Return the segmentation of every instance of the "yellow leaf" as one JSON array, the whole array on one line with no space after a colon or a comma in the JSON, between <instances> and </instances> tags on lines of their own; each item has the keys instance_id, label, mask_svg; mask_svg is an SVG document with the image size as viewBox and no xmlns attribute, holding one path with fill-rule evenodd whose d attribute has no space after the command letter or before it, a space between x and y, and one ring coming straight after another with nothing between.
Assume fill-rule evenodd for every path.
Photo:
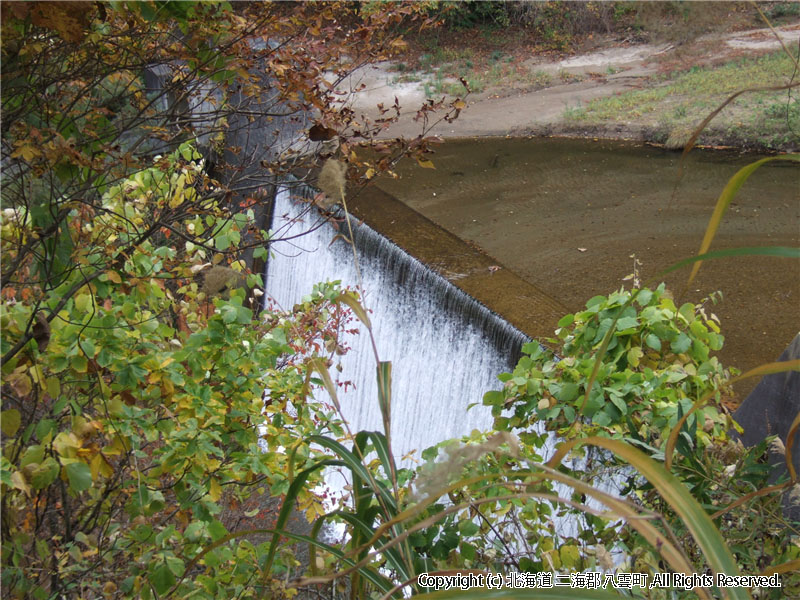
<instances>
[{"instance_id":1,"label":"yellow leaf","mask_svg":"<svg viewBox=\"0 0 800 600\"><path fill-rule=\"evenodd\" d=\"M209 496L215 503L219 500L221 496L222 490L220 485L216 478L212 478L210 483L209 492Z\"/></svg>"},{"instance_id":2,"label":"yellow leaf","mask_svg":"<svg viewBox=\"0 0 800 600\"><path fill-rule=\"evenodd\" d=\"M53 447L59 455L63 457L74 458L77 453L77 449L81 447L82 443L74 433L62 431L58 434L53 442Z\"/></svg>"},{"instance_id":3,"label":"yellow leaf","mask_svg":"<svg viewBox=\"0 0 800 600\"><path fill-rule=\"evenodd\" d=\"M466 104L463 100L459 99L453 102L453 107L459 110L466 108Z\"/></svg>"},{"instance_id":4,"label":"yellow leaf","mask_svg":"<svg viewBox=\"0 0 800 600\"><path fill-rule=\"evenodd\" d=\"M396 51L402 51L408 49L408 43L400 37L398 37L389 44L391 48Z\"/></svg>"},{"instance_id":5,"label":"yellow leaf","mask_svg":"<svg viewBox=\"0 0 800 600\"><path fill-rule=\"evenodd\" d=\"M110 444L104 447L101 451L104 455L112 456L117 455L121 455L123 452L128 450L124 441L120 436L115 436Z\"/></svg>"},{"instance_id":6,"label":"yellow leaf","mask_svg":"<svg viewBox=\"0 0 800 600\"><path fill-rule=\"evenodd\" d=\"M11 475L12 487L20 490L24 492L26 496L30 497L30 487L26 481L22 472L16 471Z\"/></svg>"},{"instance_id":7,"label":"yellow leaf","mask_svg":"<svg viewBox=\"0 0 800 600\"><path fill-rule=\"evenodd\" d=\"M32 391L32 384L30 378L25 374L17 371L8 376L7 381L10 384L16 395L21 397L26 396Z\"/></svg>"},{"instance_id":8,"label":"yellow leaf","mask_svg":"<svg viewBox=\"0 0 800 600\"><path fill-rule=\"evenodd\" d=\"M639 364L640 360L644 354L642 349L638 347L632 347L627 354L627 359L630 366L636 368Z\"/></svg>"},{"instance_id":9,"label":"yellow leaf","mask_svg":"<svg viewBox=\"0 0 800 600\"><path fill-rule=\"evenodd\" d=\"M21 140L16 142L17 147L15 151L11 154L12 158L18 158L20 157L29 162L35 158L41 156L41 151L26 140Z\"/></svg>"},{"instance_id":10,"label":"yellow leaf","mask_svg":"<svg viewBox=\"0 0 800 600\"><path fill-rule=\"evenodd\" d=\"M91 305L91 297L87 294L81 294L76 296L74 302L76 309L82 312L87 312Z\"/></svg>"},{"instance_id":11,"label":"yellow leaf","mask_svg":"<svg viewBox=\"0 0 800 600\"><path fill-rule=\"evenodd\" d=\"M365 174L365 178L367 179L371 179L375 174L376 172L374 168L368 168Z\"/></svg>"},{"instance_id":12,"label":"yellow leaf","mask_svg":"<svg viewBox=\"0 0 800 600\"><path fill-rule=\"evenodd\" d=\"M433 163L429 160L418 158L418 163L421 167L426 168L435 169L435 167Z\"/></svg>"},{"instance_id":13,"label":"yellow leaf","mask_svg":"<svg viewBox=\"0 0 800 600\"><path fill-rule=\"evenodd\" d=\"M106 270L106 275L109 281L111 281L116 284L120 284L121 283L121 279L120 275L116 271L111 270L107 271Z\"/></svg>"},{"instance_id":14,"label":"yellow leaf","mask_svg":"<svg viewBox=\"0 0 800 600\"><path fill-rule=\"evenodd\" d=\"M98 475L101 475L105 477L109 477L113 475L114 471L105 458L101 453L97 453L92 459L90 463L90 468L92 476L92 480L95 481L98 479Z\"/></svg>"},{"instance_id":15,"label":"yellow leaf","mask_svg":"<svg viewBox=\"0 0 800 600\"><path fill-rule=\"evenodd\" d=\"M44 381L45 383L45 378L44 373L40 364L37 363L32 366L29 369L30 376L33 382L39 385L40 389L45 390Z\"/></svg>"},{"instance_id":16,"label":"yellow leaf","mask_svg":"<svg viewBox=\"0 0 800 600\"><path fill-rule=\"evenodd\" d=\"M171 200L169 204L170 208L175 208L182 204L185 198L183 193L184 191L186 180L186 175L182 175L178 177L176 189Z\"/></svg>"}]
</instances>

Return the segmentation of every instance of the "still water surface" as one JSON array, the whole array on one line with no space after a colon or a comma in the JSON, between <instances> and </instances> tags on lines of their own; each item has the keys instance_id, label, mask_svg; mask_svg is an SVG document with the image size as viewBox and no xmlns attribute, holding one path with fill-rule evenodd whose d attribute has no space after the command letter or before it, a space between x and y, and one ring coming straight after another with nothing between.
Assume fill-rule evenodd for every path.
<instances>
[{"instance_id":1,"label":"still water surface","mask_svg":"<svg viewBox=\"0 0 800 600\"><path fill-rule=\"evenodd\" d=\"M641 263L637 270L643 281L655 277L668 266L697 252L717 198L730 177L742 166L761 157L694 150L680 170L680 154L637 144L588 140L484 138L446 142L432 157L436 169L423 169L409 161L398 166L399 180L381 179L377 185L451 232L482 247L492 257L565 305L571 311L579 311L590 297L620 288L623 277L633 272L633 253ZM684 299L696 301L719 289L725 297L712 311L720 317L727 343L720 353L722 363L745 370L776 359L800 328L800 264L795 260L761 257L743 257L706 262ZM763 166L745 183L727 213L711 249L747 246L798 246L800 242L800 166L776 160ZM664 278L677 295L689 276L686 268ZM736 391L743 397L754 385L745 381Z\"/></svg>"}]
</instances>

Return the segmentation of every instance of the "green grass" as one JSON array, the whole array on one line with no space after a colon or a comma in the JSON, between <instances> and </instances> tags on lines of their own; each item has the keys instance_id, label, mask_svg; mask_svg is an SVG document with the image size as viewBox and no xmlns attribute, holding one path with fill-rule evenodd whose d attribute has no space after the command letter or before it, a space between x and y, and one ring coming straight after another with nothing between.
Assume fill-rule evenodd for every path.
<instances>
[{"instance_id":1,"label":"green grass","mask_svg":"<svg viewBox=\"0 0 800 600\"><path fill-rule=\"evenodd\" d=\"M565 83L574 83L582 81L585 79L585 75L578 73L574 73L569 71L565 69L559 69L558 76L561 81Z\"/></svg>"},{"instance_id":2,"label":"green grass","mask_svg":"<svg viewBox=\"0 0 800 600\"><path fill-rule=\"evenodd\" d=\"M498 88L506 89L510 88L527 87L541 88L550 85L552 81L552 76L544 71L534 71L518 68L501 53L497 53L490 56L488 68L479 68L475 66L473 59L463 54L455 61L442 63L427 79L423 79L426 96L431 97L442 95L461 96L465 93L463 85L454 79L462 78L466 80L472 93L480 93L489 89ZM398 81L404 80L401 76Z\"/></svg>"},{"instance_id":3,"label":"green grass","mask_svg":"<svg viewBox=\"0 0 800 600\"><path fill-rule=\"evenodd\" d=\"M633 91L588 102L580 108L566 111L564 116L567 121L589 124L600 124L634 119L662 128L668 133L677 128L696 125L730 95L745 88L782 85L788 82L794 67L792 60L782 51L758 58L738 60L715 68L694 67L688 71L670 74L663 83L648 89ZM787 100L787 91L777 92L749 92L739 97L710 124L717 132L736 138L756 138L769 147L778 147L791 141L792 132L800 131L800 105L795 96Z\"/></svg>"},{"instance_id":4,"label":"green grass","mask_svg":"<svg viewBox=\"0 0 800 600\"><path fill-rule=\"evenodd\" d=\"M426 38L421 42L425 52L421 55L415 68L404 63L395 64L388 69L402 74L392 79L393 83L416 82L423 82L424 90L427 97L435 97L443 95L462 96L466 93L464 87L457 79L462 78L466 80L472 93L480 93L492 88L540 88L551 84L552 76L542 71L532 71L516 66L514 56L499 49L493 51L483 58L471 47L457 48L441 47L437 38Z\"/></svg>"}]
</instances>

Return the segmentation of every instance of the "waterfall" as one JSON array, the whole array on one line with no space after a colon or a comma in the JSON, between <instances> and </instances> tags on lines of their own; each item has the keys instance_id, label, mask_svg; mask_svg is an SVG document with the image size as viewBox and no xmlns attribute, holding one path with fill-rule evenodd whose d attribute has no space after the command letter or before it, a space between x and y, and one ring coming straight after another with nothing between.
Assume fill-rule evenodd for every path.
<instances>
[{"instance_id":1,"label":"waterfall","mask_svg":"<svg viewBox=\"0 0 800 600\"><path fill-rule=\"evenodd\" d=\"M444 440L468 434L474 429L489 430L492 420L489 408L480 405L484 392L501 386L496 375L513 367L526 336L486 308L365 224L353 220L354 238L363 280L363 305L369 310L380 360L392 362L392 445L397 458ZM337 233L312 206L294 200L288 188L281 188L276 196L272 228L276 238L293 238L272 246L266 277L266 298L286 311L312 290L314 283L337 280L354 289L359 285L350 244L333 236ZM378 403L375 360L366 330L362 325L360 334L345 341L352 349L341 358L341 373L332 367L331 374L356 385L338 393L342 410L353 431L383 429Z\"/></svg>"},{"instance_id":2,"label":"waterfall","mask_svg":"<svg viewBox=\"0 0 800 600\"><path fill-rule=\"evenodd\" d=\"M392 361L392 446L396 459L446 440L469 434L473 429L488 430L493 425L490 409L481 405L484 392L501 387L497 374L513 369L528 337L370 227L353 219L354 237L364 286L363 303L369 311L380 359ZM299 193L312 194L310 188L289 190L284 187L276 195L272 226L276 238L289 240L275 244L266 269L266 302L287 310L309 293L315 283L339 280L343 286L355 288L359 285L350 244L340 239L333 240L337 232L312 205L297 198ZM352 349L341 358L342 371L332 368L331 375L354 383L356 387L339 388L338 395L343 413L353 430L383 430L377 395L376 364L367 332L362 325L360 334L345 340ZM554 533L565 538L577 535L579 519L554 517ZM613 493L623 484L623 478L611 478L607 481L592 481L602 490ZM330 472L327 477L329 488L338 492L346 482L333 479ZM556 483L553 488L563 497L570 497L570 487ZM542 450L546 457L554 451L555 437L549 433L550 442ZM566 462L581 471L586 459L576 458ZM602 510L601 503L588 499L588 504ZM325 401L328 396L320 389L316 398ZM342 530L336 529L330 539L342 535ZM615 561L622 561L622 554L614 553Z\"/></svg>"}]
</instances>

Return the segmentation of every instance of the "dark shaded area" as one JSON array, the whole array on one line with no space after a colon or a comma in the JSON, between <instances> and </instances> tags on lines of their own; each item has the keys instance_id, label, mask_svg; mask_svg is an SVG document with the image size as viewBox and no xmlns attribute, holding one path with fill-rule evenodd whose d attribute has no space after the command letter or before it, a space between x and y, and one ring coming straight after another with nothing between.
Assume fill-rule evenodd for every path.
<instances>
[{"instance_id":1,"label":"dark shaded area","mask_svg":"<svg viewBox=\"0 0 800 600\"><path fill-rule=\"evenodd\" d=\"M733 416L744 430L740 440L748 447L755 446L768 436L778 435L784 446L788 446L788 435L792 423L800 411L800 371L790 371L765 376L735 412ZM775 466L769 482L774 483L788 473L785 456L771 449L769 456L769 463ZM787 361L800 358L800 333L780 356L779 361ZM784 497L784 514L791 521L800 522L800 504L790 503L789 492ZM792 461L796 472L800 472L800 448L795 434Z\"/></svg>"}]
</instances>

